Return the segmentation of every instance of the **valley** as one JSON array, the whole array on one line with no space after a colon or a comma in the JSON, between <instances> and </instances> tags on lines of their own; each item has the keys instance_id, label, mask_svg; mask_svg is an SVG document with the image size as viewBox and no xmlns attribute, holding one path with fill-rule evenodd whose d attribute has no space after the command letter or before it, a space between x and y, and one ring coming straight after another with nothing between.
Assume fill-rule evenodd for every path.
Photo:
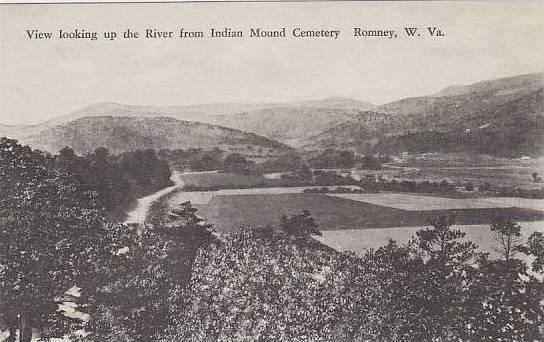
<instances>
[{"instance_id":1,"label":"valley","mask_svg":"<svg viewBox=\"0 0 544 342\"><path fill-rule=\"evenodd\" d=\"M307 191L322 188L318 186L292 187L267 187L251 188L250 183L243 183L244 177L213 172L181 174L185 186L209 186L214 189L225 187L232 187L232 179L239 178L239 184L250 185L246 188L199 191L191 191L180 188L164 199L171 210L175 209L182 203L189 201L197 208L200 215L218 231L224 233L236 232L242 226L265 226L269 225L278 229L281 217L295 214L305 209L309 210L324 235L320 240L334 248L359 252L367 248L379 248L390 238L397 238L399 227L406 227L405 235L399 241L406 241L417 228L424 227L430 219L436 219L442 216L454 216L458 226L469 231L476 225L474 232L488 247L493 237L488 226L497 219L505 217L528 225L527 235L534 230L540 231L544 229L544 200L500 197L468 196L461 198L439 197L433 194L396 193L391 192L373 193L334 193L334 186L329 186L329 193L316 193ZM381 238L364 239L367 229L372 236L381 236ZM343 236L350 236L345 244L341 243ZM487 227L487 239L485 231L483 227ZM352 190L359 187L349 186Z\"/></svg>"},{"instance_id":2,"label":"valley","mask_svg":"<svg viewBox=\"0 0 544 342\"><path fill-rule=\"evenodd\" d=\"M374 312L397 315L398 309L389 307L388 296L396 296L395 305L414 292L416 304L433 289L424 281L454 265L465 281L457 287L470 294L467 310L480 314L480 293L494 295L493 285L505 275L522 275L520 298L540 304L530 292L543 277L532 278L541 268L544 225L544 151L542 141L542 74L525 75L447 88L436 94L376 106L362 101L335 97L319 100L269 104L220 104L171 107L134 106L103 102L36 125L0 125L0 134L18 139L1 138L0 165L3 176L0 185L9 196L2 198L4 242L18 235L28 238L10 258L13 266L27 254L28 245L35 245L54 257L50 262L61 264L68 280L50 300L49 314L65 308L96 310L84 314L83 326L98 336L106 336L121 326L133 336L146 336L148 325L175 327L164 340L178 340L200 329L198 317L224 325L227 337L231 331L224 317L233 305L265 312L272 304L276 313L266 323L301 327L308 322L308 312L321 315L306 330L320 334L326 331L316 326L332 317L331 327L346 332L353 319L366 326L364 333L384 328L383 321L368 319ZM28 227L48 234L47 244L27 233ZM93 292L93 299L67 293L67 287ZM82 267L77 281L72 279L72 255ZM227 308L214 319L215 311L201 305ZM12 336L17 330L8 320L9 333L0 336ZM47 285L59 272L53 271L44 278ZM331 330L328 340L336 340L338 330ZM256 320L240 318L240 326ZM176 317L176 321L159 321L165 317ZM450 287L449 279L439 290ZM508 261L516 268L502 267ZM399 291L395 279L404 285Z\"/></svg>"},{"instance_id":3,"label":"valley","mask_svg":"<svg viewBox=\"0 0 544 342\"><path fill-rule=\"evenodd\" d=\"M201 216L223 233L236 232L241 225L278 226L281 215L291 215L308 208L327 237L334 231L380 231L385 236L396 227L421 227L430 219L445 215L454 215L461 226L486 225L504 214L517 221L530 222L542 220L544 185L542 178L544 171L541 124L543 112L542 84L543 74L530 74L480 82L466 86L452 86L432 95L405 99L378 106L362 101L339 97L287 103L239 104L232 103L168 107L132 106L113 103L99 103L70 114L33 126L0 126L0 133L17 138L23 143L53 153L67 146L83 156L102 146L114 154L150 149L169 164L175 184L140 200L128 215L127 222L143 222L151 205L159 200L171 210L187 200L194 204Z\"/></svg>"}]
</instances>

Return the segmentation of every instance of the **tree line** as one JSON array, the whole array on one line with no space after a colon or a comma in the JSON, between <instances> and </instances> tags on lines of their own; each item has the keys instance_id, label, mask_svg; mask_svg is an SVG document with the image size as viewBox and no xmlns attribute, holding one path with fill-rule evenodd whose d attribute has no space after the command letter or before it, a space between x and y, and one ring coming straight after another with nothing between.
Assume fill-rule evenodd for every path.
<instances>
[{"instance_id":1,"label":"tree line","mask_svg":"<svg viewBox=\"0 0 544 342\"><path fill-rule=\"evenodd\" d=\"M260 162L256 162L239 153L228 153L218 148L210 150L196 149L195 148L184 150L162 150L157 153L161 159L168 160L173 168L180 169L186 169L194 171L210 171L221 170L228 172L246 175L260 175L270 173L296 171L306 168L321 168L325 169L344 168L353 168L359 162L361 169L367 169L378 170L382 168L383 164L391 161L390 157L386 155L372 155L356 156L353 151L332 149L325 149L319 152L303 156L298 153L287 153L283 155Z\"/></svg>"},{"instance_id":2,"label":"tree line","mask_svg":"<svg viewBox=\"0 0 544 342\"><path fill-rule=\"evenodd\" d=\"M129 207L138 198L159 190L173 184L170 179L171 173L168 163L157 156L154 150L138 150L117 155L110 154L106 148L100 147L90 153L83 156L77 156L71 148L65 147L59 151L59 155L51 156L54 166L64 170L75 177L86 189L96 191L98 195L100 203L105 207L108 217L115 220L121 220Z\"/></svg>"}]
</instances>

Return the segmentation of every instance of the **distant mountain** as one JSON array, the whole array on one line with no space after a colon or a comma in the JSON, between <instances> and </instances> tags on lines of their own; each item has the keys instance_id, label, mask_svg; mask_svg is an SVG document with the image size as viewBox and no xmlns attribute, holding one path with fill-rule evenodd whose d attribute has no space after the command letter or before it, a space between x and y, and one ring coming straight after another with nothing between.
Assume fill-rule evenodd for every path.
<instances>
[{"instance_id":1,"label":"distant mountain","mask_svg":"<svg viewBox=\"0 0 544 342\"><path fill-rule=\"evenodd\" d=\"M356 114L351 120L345 121L316 135L307 138L301 142L305 150L319 150L328 148L353 150L360 151L370 151L379 140L385 137L388 133L396 131L402 132L404 128L404 123L396 116L389 114L373 112L374 111L367 111Z\"/></svg>"},{"instance_id":2,"label":"distant mountain","mask_svg":"<svg viewBox=\"0 0 544 342\"><path fill-rule=\"evenodd\" d=\"M274 104L247 104L225 103L179 106L160 107L158 106L144 106L128 105L110 102L102 102L93 104L73 113L50 120L57 124L60 122L67 122L82 117L105 116L145 117L171 117L184 120L194 121L216 115L224 115L278 106Z\"/></svg>"},{"instance_id":3,"label":"distant mountain","mask_svg":"<svg viewBox=\"0 0 544 342\"><path fill-rule=\"evenodd\" d=\"M475 115L467 115L459 119L457 123L448 127L443 127L439 130L427 131L421 131L392 136L380 141L373 149L380 152L400 152L404 151L417 153L426 152L468 152L501 156L506 157L518 157L522 155L544 156L544 102L543 89L516 100L503 104L491 110Z\"/></svg>"},{"instance_id":4,"label":"distant mountain","mask_svg":"<svg viewBox=\"0 0 544 342\"><path fill-rule=\"evenodd\" d=\"M462 117L468 114L474 115L492 110L498 106L531 94L544 86L544 73L538 73L497 79L480 82L470 85L449 87L434 95L414 98L409 98L376 107L375 111L389 114L405 116L409 128L433 129L440 124L457 121Z\"/></svg>"},{"instance_id":5,"label":"distant mountain","mask_svg":"<svg viewBox=\"0 0 544 342\"><path fill-rule=\"evenodd\" d=\"M436 152L446 152L457 151L508 156L518 156L524 154L543 155L543 132L544 101L541 96L544 85L544 74L540 73L480 82L467 86L449 87L434 95L415 98L410 98L375 107L372 112L363 113L355 119L343 123L305 140L305 149L316 149L337 146L362 152Z\"/></svg>"},{"instance_id":6,"label":"distant mountain","mask_svg":"<svg viewBox=\"0 0 544 342\"><path fill-rule=\"evenodd\" d=\"M543 151L539 148L542 134L542 91L544 84L544 72L485 81L463 86L450 86L433 95L404 99L375 107L368 103L346 98L335 97L319 100L284 103L260 104L239 104L231 103L170 107L134 106L112 103L98 103L73 113L38 125L26 126L12 126L0 125L0 134L8 135L53 149L68 137L72 136L81 151L89 150L82 138L78 140L77 134L89 135L95 124L99 138L110 142L114 150L123 150L122 141L131 146L197 146L194 142L203 143L202 147L225 145L223 140L205 140L204 127L215 127L217 136L243 136L246 132L254 134L245 136L249 140L257 140L266 145L279 142L306 150L317 150L325 148L349 149L361 152L416 152L453 151L511 156L526 154L543 155ZM172 119L177 130L182 130L178 120L184 120L186 127L200 123L192 139L168 136L175 133L162 126L166 116ZM133 137L128 136L141 129L145 130L149 128L151 136L139 133ZM91 138L88 144L93 146L95 141ZM52 138L50 142L41 136ZM108 141L103 134L109 134ZM94 121L90 118L103 118ZM151 124L153 118L158 120Z\"/></svg>"},{"instance_id":7,"label":"distant mountain","mask_svg":"<svg viewBox=\"0 0 544 342\"><path fill-rule=\"evenodd\" d=\"M102 146L114 153L119 153L139 149L180 149L195 148L212 149L217 147L230 152L236 152L244 154L256 154L271 155L280 154L293 151L290 147L267 138L254 134L219 126L179 120L167 117L148 118L144 117L124 117L100 116L98 117L86 117L74 120L54 127L48 128L36 134L23 137L17 137L21 142L46 151L56 152L65 146L73 148L77 153L84 154Z\"/></svg>"},{"instance_id":8,"label":"distant mountain","mask_svg":"<svg viewBox=\"0 0 544 342\"><path fill-rule=\"evenodd\" d=\"M225 126L236 128L268 137L296 147L301 145L305 139L315 135L329 128L357 117L360 112L373 108L371 104L350 99L342 98L329 98L324 100L293 103L275 107L261 109L247 112L229 115L214 116L211 122Z\"/></svg>"},{"instance_id":9,"label":"distant mountain","mask_svg":"<svg viewBox=\"0 0 544 342\"><path fill-rule=\"evenodd\" d=\"M153 106L136 106L107 102L94 104L73 113L55 118L38 125L18 126L11 129L3 129L0 125L0 134L4 131L20 137L35 135L44 130L84 117L114 116L119 117L170 117L178 119L225 126L265 136L286 143L296 144L298 140L314 135L332 126L350 119L359 111L371 108L371 104L347 98L332 97L327 99L285 103L257 104L243 104L227 103L186 106L159 107Z\"/></svg>"},{"instance_id":10,"label":"distant mountain","mask_svg":"<svg viewBox=\"0 0 544 342\"><path fill-rule=\"evenodd\" d=\"M477 93L481 94L498 96L515 95L525 95L541 88L542 88L544 80L544 73L536 73L532 74L528 74L502 78L478 82L467 86L450 86L431 96L436 97L455 96L466 95L472 93Z\"/></svg>"}]
</instances>

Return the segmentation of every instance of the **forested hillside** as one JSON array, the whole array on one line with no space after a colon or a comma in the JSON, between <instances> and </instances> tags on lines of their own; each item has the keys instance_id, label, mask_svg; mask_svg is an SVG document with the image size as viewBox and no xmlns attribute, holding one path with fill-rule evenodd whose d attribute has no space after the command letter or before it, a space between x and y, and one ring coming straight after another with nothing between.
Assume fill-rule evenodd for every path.
<instances>
[{"instance_id":1,"label":"forested hillside","mask_svg":"<svg viewBox=\"0 0 544 342\"><path fill-rule=\"evenodd\" d=\"M373 108L371 112L363 113L355 120L348 121L305 140L305 148L310 149L318 149L334 146L364 152L398 153L403 152L421 153L428 152L465 152L477 154L487 154L504 157L519 157L523 155L540 156L544 154L542 147L544 133L541 122L544 118L543 74L531 74L481 82L468 86L448 88L435 95L405 99Z\"/></svg>"},{"instance_id":2,"label":"forested hillside","mask_svg":"<svg viewBox=\"0 0 544 342\"><path fill-rule=\"evenodd\" d=\"M99 147L105 147L113 154L137 150L150 149L158 150L163 149L195 148L212 149L217 147L230 151L255 154L279 154L292 150L288 146L258 135L224 127L187 121L183 121L167 117L150 118L101 116L103 117L85 117L47 129L36 134L20 137L20 140L36 148L52 152L57 152L67 145L79 154L86 154Z\"/></svg>"},{"instance_id":3,"label":"forested hillside","mask_svg":"<svg viewBox=\"0 0 544 342\"><path fill-rule=\"evenodd\" d=\"M0 124L0 134L14 137L21 139L31 136L36 136L40 133L86 117L88 121L97 121L92 118L109 117L127 118L146 118L150 123L155 119L166 117L183 121L198 122L202 124L217 125L256 134L285 143L294 143L299 140L316 134L330 127L351 119L360 111L369 109L373 106L368 103L351 99L334 97L318 100L284 103L240 104L231 103L165 107L151 106L138 106L113 103L98 103L90 105L76 112L61 116L36 125L9 126ZM197 145L193 144L185 147L193 147Z\"/></svg>"}]
</instances>

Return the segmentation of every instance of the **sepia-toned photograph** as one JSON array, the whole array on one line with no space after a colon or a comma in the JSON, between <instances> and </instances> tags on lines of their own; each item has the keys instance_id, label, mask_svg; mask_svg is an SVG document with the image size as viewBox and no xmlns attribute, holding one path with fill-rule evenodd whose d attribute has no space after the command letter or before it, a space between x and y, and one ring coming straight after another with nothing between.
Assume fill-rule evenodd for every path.
<instances>
[{"instance_id":1,"label":"sepia-toned photograph","mask_svg":"<svg viewBox=\"0 0 544 342\"><path fill-rule=\"evenodd\" d=\"M326 1L140 2L30 3L0 3L0 342L383 342L544 341L544 1Z\"/></svg>"}]
</instances>

